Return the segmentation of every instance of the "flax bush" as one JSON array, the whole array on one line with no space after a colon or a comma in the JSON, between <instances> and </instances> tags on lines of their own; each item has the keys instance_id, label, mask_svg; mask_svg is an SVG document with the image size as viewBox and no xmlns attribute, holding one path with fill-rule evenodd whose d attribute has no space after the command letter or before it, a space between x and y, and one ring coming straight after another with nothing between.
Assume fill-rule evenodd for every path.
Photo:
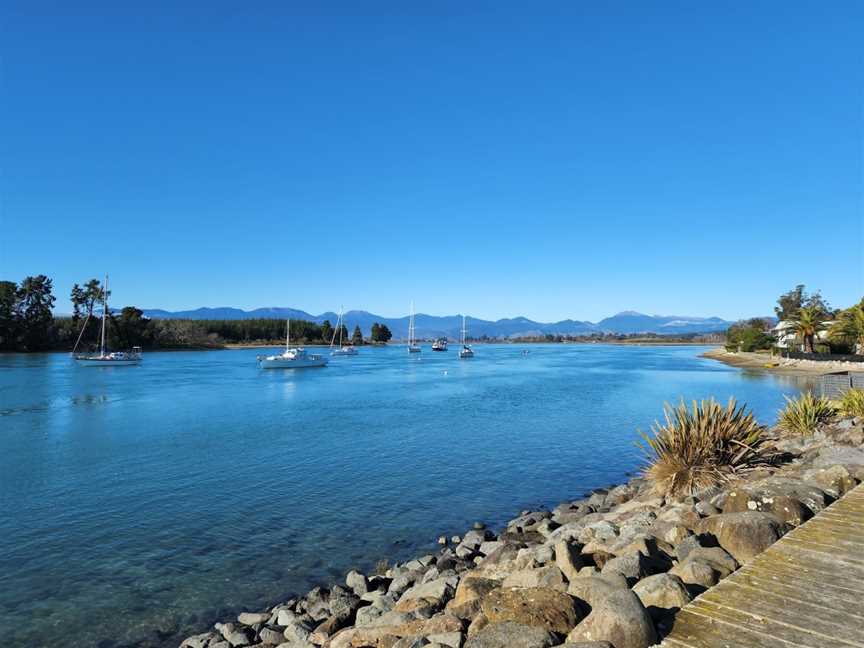
<instances>
[{"instance_id":1,"label":"flax bush","mask_svg":"<svg viewBox=\"0 0 864 648\"><path fill-rule=\"evenodd\" d=\"M844 415L848 416L864 418L864 389L853 388L846 391L840 399L839 408Z\"/></svg>"},{"instance_id":2,"label":"flax bush","mask_svg":"<svg viewBox=\"0 0 864 648\"><path fill-rule=\"evenodd\" d=\"M811 392L805 392L794 399L784 396L787 405L779 412L778 421L778 427L785 432L792 434L808 435L813 433L819 424L829 421L836 412L829 400L823 397L815 397Z\"/></svg>"},{"instance_id":3,"label":"flax bush","mask_svg":"<svg viewBox=\"0 0 864 648\"><path fill-rule=\"evenodd\" d=\"M665 404L665 424L657 421L651 427L652 435L642 434L649 463L643 473L652 482L656 492L665 495L691 494L699 490L732 480L757 466L765 463L761 447L765 427L757 423L752 413L746 410L746 405L738 406L734 398L724 407L711 399L698 402L694 400L690 409L682 402L676 407Z\"/></svg>"}]
</instances>

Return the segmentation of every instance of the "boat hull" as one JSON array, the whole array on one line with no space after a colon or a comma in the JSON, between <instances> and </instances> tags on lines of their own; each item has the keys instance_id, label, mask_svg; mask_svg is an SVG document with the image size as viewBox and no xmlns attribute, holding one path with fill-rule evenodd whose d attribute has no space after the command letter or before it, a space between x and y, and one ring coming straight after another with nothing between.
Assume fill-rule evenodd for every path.
<instances>
[{"instance_id":1,"label":"boat hull","mask_svg":"<svg viewBox=\"0 0 864 648\"><path fill-rule=\"evenodd\" d=\"M75 358L76 363L82 366L92 366L96 367L101 366L127 366L140 364L141 360L140 358L134 359L109 359L87 358Z\"/></svg>"},{"instance_id":2,"label":"boat hull","mask_svg":"<svg viewBox=\"0 0 864 648\"><path fill-rule=\"evenodd\" d=\"M409 346L408 348L408 352L413 354L414 353L421 353L421 348L418 346Z\"/></svg>"},{"instance_id":3,"label":"boat hull","mask_svg":"<svg viewBox=\"0 0 864 648\"><path fill-rule=\"evenodd\" d=\"M326 358L314 359L307 358L305 359L297 359L265 358L258 361L261 369L297 369L308 368L325 367L328 361Z\"/></svg>"},{"instance_id":4,"label":"boat hull","mask_svg":"<svg viewBox=\"0 0 864 648\"><path fill-rule=\"evenodd\" d=\"M359 354L356 349L349 347L339 349L331 352L331 356L335 357L346 356L355 356Z\"/></svg>"}]
</instances>

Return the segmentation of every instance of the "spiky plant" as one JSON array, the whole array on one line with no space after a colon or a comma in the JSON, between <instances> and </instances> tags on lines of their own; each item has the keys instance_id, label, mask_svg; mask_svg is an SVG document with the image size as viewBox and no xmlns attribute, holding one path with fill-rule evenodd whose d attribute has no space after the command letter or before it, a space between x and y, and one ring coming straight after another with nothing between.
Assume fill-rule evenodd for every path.
<instances>
[{"instance_id":1,"label":"spiky plant","mask_svg":"<svg viewBox=\"0 0 864 648\"><path fill-rule=\"evenodd\" d=\"M651 426L652 435L642 434L649 463L643 474L651 481L656 492L665 495L691 494L702 489L732 480L755 467L765 463L761 448L762 438L765 429L743 405L739 407L733 397L724 408L712 398L698 402L694 400L690 409L683 401L677 406L664 405L665 424L657 421Z\"/></svg>"},{"instance_id":2,"label":"spiky plant","mask_svg":"<svg viewBox=\"0 0 864 648\"><path fill-rule=\"evenodd\" d=\"M839 409L841 413L847 416L864 418L864 389L853 388L846 391L840 399L839 405Z\"/></svg>"},{"instance_id":3,"label":"spiky plant","mask_svg":"<svg viewBox=\"0 0 864 648\"><path fill-rule=\"evenodd\" d=\"M809 435L815 431L819 424L826 422L832 418L836 412L827 398L814 396L811 392L805 392L794 399L784 396L787 405L779 412L778 421L778 426L781 430L793 434Z\"/></svg>"}]
</instances>

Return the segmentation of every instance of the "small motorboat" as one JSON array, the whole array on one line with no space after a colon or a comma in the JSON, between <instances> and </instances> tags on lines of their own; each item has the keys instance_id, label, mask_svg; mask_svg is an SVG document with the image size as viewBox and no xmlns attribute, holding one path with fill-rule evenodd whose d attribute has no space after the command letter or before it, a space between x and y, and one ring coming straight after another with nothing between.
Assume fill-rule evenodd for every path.
<instances>
[{"instance_id":1,"label":"small motorboat","mask_svg":"<svg viewBox=\"0 0 864 648\"><path fill-rule=\"evenodd\" d=\"M433 342L432 347L431 347L433 351L447 351L448 344L447 339L442 337L437 339Z\"/></svg>"}]
</instances>

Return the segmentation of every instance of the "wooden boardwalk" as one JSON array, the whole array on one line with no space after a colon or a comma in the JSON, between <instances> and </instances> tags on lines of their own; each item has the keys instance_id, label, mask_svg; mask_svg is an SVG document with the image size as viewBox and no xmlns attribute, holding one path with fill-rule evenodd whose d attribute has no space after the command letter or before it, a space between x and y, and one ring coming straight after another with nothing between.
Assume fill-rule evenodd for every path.
<instances>
[{"instance_id":1,"label":"wooden boardwalk","mask_svg":"<svg viewBox=\"0 0 864 648\"><path fill-rule=\"evenodd\" d=\"M661 645L670 648L864 648L864 484L861 484L815 517L793 530L753 560L687 605L677 614L673 629Z\"/></svg>"}]
</instances>

